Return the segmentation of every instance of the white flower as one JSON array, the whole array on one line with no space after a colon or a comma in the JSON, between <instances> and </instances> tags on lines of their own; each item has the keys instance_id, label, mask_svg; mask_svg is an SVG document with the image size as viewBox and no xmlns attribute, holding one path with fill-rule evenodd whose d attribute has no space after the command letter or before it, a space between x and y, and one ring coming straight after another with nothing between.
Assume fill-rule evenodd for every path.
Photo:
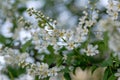
<instances>
[{"instance_id":1,"label":"white flower","mask_svg":"<svg viewBox=\"0 0 120 80\"><path fill-rule=\"evenodd\" d=\"M42 63L39 65L39 69L40 71L44 71L44 70L48 69L48 64L44 63Z\"/></svg>"},{"instance_id":2,"label":"white flower","mask_svg":"<svg viewBox=\"0 0 120 80\"><path fill-rule=\"evenodd\" d=\"M108 8L109 10L114 8L114 1L112 0L108 0L107 10Z\"/></svg>"},{"instance_id":3,"label":"white flower","mask_svg":"<svg viewBox=\"0 0 120 80\"><path fill-rule=\"evenodd\" d=\"M76 47L74 43L73 42L69 42L66 44L69 44L65 47L69 50L72 50Z\"/></svg>"},{"instance_id":4,"label":"white flower","mask_svg":"<svg viewBox=\"0 0 120 80\"><path fill-rule=\"evenodd\" d=\"M86 27L82 29L82 34L80 35L84 35L83 36L88 34L88 32L89 32L87 28Z\"/></svg>"},{"instance_id":5,"label":"white flower","mask_svg":"<svg viewBox=\"0 0 120 80\"><path fill-rule=\"evenodd\" d=\"M49 70L47 69L39 73L42 75L39 75L39 79L42 78L42 79L48 77L49 73Z\"/></svg>"},{"instance_id":6,"label":"white flower","mask_svg":"<svg viewBox=\"0 0 120 80\"><path fill-rule=\"evenodd\" d=\"M62 59L64 63L66 61L68 56L65 54L63 54L63 58Z\"/></svg>"},{"instance_id":7,"label":"white flower","mask_svg":"<svg viewBox=\"0 0 120 80\"><path fill-rule=\"evenodd\" d=\"M49 76L57 76L58 75L57 71L58 73L59 69L60 68L55 67L51 68L49 72Z\"/></svg>"},{"instance_id":8,"label":"white flower","mask_svg":"<svg viewBox=\"0 0 120 80\"><path fill-rule=\"evenodd\" d=\"M120 77L117 79L120 80Z\"/></svg>"},{"instance_id":9,"label":"white flower","mask_svg":"<svg viewBox=\"0 0 120 80\"><path fill-rule=\"evenodd\" d=\"M0 80L11 80L8 78L9 77L5 75L0 73Z\"/></svg>"},{"instance_id":10,"label":"white flower","mask_svg":"<svg viewBox=\"0 0 120 80\"><path fill-rule=\"evenodd\" d=\"M21 53L16 49L9 48L5 48L1 53L3 54L5 61L6 64L9 65L15 65L21 63L21 61L26 60L26 58L30 55L27 53Z\"/></svg>"},{"instance_id":11,"label":"white flower","mask_svg":"<svg viewBox=\"0 0 120 80\"><path fill-rule=\"evenodd\" d=\"M61 69L63 69L65 68L61 66L59 67L55 67L57 66L50 68L49 69L49 65L46 63L39 63L39 62L35 64L31 64L30 67L27 68L28 73L34 76L37 75L39 76L39 79L43 79L47 77L56 76Z\"/></svg>"},{"instance_id":12,"label":"white flower","mask_svg":"<svg viewBox=\"0 0 120 80\"><path fill-rule=\"evenodd\" d=\"M20 77L14 80L34 80L34 77L33 77L28 74L23 74L19 76Z\"/></svg>"},{"instance_id":13,"label":"white flower","mask_svg":"<svg viewBox=\"0 0 120 80\"><path fill-rule=\"evenodd\" d=\"M120 80L120 68L119 70L118 68L117 73L115 73L115 76L119 78L117 79Z\"/></svg>"},{"instance_id":14,"label":"white flower","mask_svg":"<svg viewBox=\"0 0 120 80\"><path fill-rule=\"evenodd\" d=\"M110 11L108 14L110 15L113 20L117 19L118 17L118 12L116 11L112 12L114 11Z\"/></svg>"},{"instance_id":15,"label":"white flower","mask_svg":"<svg viewBox=\"0 0 120 80\"><path fill-rule=\"evenodd\" d=\"M64 77L63 73L60 73L56 76L49 77L51 78L48 80L65 80Z\"/></svg>"},{"instance_id":16,"label":"white flower","mask_svg":"<svg viewBox=\"0 0 120 80\"><path fill-rule=\"evenodd\" d=\"M98 45L96 45L94 46L90 44L86 47L88 48L86 49L81 50L86 53L87 56L93 56L99 53L98 49L97 51Z\"/></svg>"},{"instance_id":17,"label":"white flower","mask_svg":"<svg viewBox=\"0 0 120 80\"><path fill-rule=\"evenodd\" d=\"M119 1L116 5L118 11L120 11L120 3Z\"/></svg>"},{"instance_id":18,"label":"white flower","mask_svg":"<svg viewBox=\"0 0 120 80\"><path fill-rule=\"evenodd\" d=\"M81 25L85 23L86 16L83 16L83 17L78 20L80 20L79 24L81 24Z\"/></svg>"},{"instance_id":19,"label":"white flower","mask_svg":"<svg viewBox=\"0 0 120 80\"><path fill-rule=\"evenodd\" d=\"M109 35L110 37L109 44L109 48L115 52L118 53L120 53L120 37L119 33L115 32L113 33L115 34L111 34ZM120 58L120 55L119 56Z\"/></svg>"},{"instance_id":20,"label":"white flower","mask_svg":"<svg viewBox=\"0 0 120 80\"><path fill-rule=\"evenodd\" d=\"M94 21L90 20L87 21L86 19L85 24L86 27L91 27L93 25Z\"/></svg>"},{"instance_id":21,"label":"white flower","mask_svg":"<svg viewBox=\"0 0 120 80\"><path fill-rule=\"evenodd\" d=\"M95 32L95 35L97 39L102 40L103 40L103 32L99 31Z\"/></svg>"}]
</instances>

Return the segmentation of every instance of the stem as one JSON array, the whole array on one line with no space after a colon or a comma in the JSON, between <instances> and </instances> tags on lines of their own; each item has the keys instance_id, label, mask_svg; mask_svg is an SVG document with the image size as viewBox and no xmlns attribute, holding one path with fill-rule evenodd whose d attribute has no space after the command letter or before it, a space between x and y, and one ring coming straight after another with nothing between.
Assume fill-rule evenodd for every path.
<instances>
[{"instance_id":1,"label":"stem","mask_svg":"<svg viewBox=\"0 0 120 80\"><path fill-rule=\"evenodd\" d=\"M33 13L37 16L38 16L43 20L49 25L51 29L54 29L53 26L50 25L47 20L43 18L36 13Z\"/></svg>"},{"instance_id":2,"label":"stem","mask_svg":"<svg viewBox=\"0 0 120 80\"><path fill-rule=\"evenodd\" d=\"M9 75L11 79L12 80L14 80L14 78L11 72L8 70Z\"/></svg>"}]
</instances>

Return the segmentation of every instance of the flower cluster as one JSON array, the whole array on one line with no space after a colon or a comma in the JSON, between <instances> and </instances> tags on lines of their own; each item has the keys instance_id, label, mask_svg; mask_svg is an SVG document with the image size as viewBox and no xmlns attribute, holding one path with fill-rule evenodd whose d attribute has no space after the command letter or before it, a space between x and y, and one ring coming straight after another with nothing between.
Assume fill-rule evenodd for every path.
<instances>
[{"instance_id":1,"label":"flower cluster","mask_svg":"<svg viewBox=\"0 0 120 80\"><path fill-rule=\"evenodd\" d=\"M43 63L39 63L39 62L35 64L33 63L28 63L24 61L23 60L20 64L19 62L19 66L22 66L23 68L26 67L27 69L28 74L29 74L33 76L39 76L39 79L47 78L48 77L57 76L59 71L60 71L65 68L63 66L57 67L57 66L50 68L48 64L46 63L41 62Z\"/></svg>"},{"instance_id":2,"label":"flower cluster","mask_svg":"<svg viewBox=\"0 0 120 80\"><path fill-rule=\"evenodd\" d=\"M93 48L93 45L89 44L87 47L87 49L83 49L82 51L86 53L87 56L92 56L98 54L100 52L97 50L98 46L99 45L95 45Z\"/></svg>"},{"instance_id":3,"label":"flower cluster","mask_svg":"<svg viewBox=\"0 0 120 80\"><path fill-rule=\"evenodd\" d=\"M120 26L120 22L117 20L115 21L109 17L105 19L101 19L98 23L99 30L104 31L102 32L106 32L107 30L109 38L109 43L108 41L109 45L109 48L114 51L118 56L120 52L120 44L119 46L120 42L120 30L119 32ZM113 35L113 33L114 33L114 34Z\"/></svg>"},{"instance_id":4,"label":"flower cluster","mask_svg":"<svg viewBox=\"0 0 120 80\"><path fill-rule=\"evenodd\" d=\"M21 61L26 60L27 57L29 57L29 54L27 53L22 53L22 54L18 51L20 50L9 48L6 47L5 49L0 52L0 54L2 57L3 55L6 63L6 64L11 65L16 65L20 63Z\"/></svg>"},{"instance_id":5,"label":"flower cluster","mask_svg":"<svg viewBox=\"0 0 120 80\"><path fill-rule=\"evenodd\" d=\"M111 17L114 21L115 20L119 18L118 17L120 9L120 2L115 0L108 0L107 11L107 12Z\"/></svg>"},{"instance_id":6,"label":"flower cluster","mask_svg":"<svg viewBox=\"0 0 120 80\"><path fill-rule=\"evenodd\" d=\"M44 62L35 64L33 63L27 62L26 58L30 56L29 55L28 53L21 53L17 50L15 50L10 48L6 48L0 53L3 57L4 55L4 57L6 64L11 65L11 64L14 65L18 65L22 67L22 68L26 68L28 73L29 74L33 76L34 76L38 75L40 79L43 78L41 79L48 77L56 76L58 73L60 71L65 68L63 67L65 66L58 66L60 67L54 66L56 67L49 68L49 65L46 63L42 63Z\"/></svg>"},{"instance_id":7,"label":"flower cluster","mask_svg":"<svg viewBox=\"0 0 120 80\"><path fill-rule=\"evenodd\" d=\"M83 14L86 15L79 19L81 20L80 21L78 27L77 27L74 29L66 29L68 30L62 29L58 29L56 23L56 21L54 21L48 17L45 17L45 15L39 11L37 11L32 8L31 8L27 10L29 15L31 16L34 15L38 21L38 27L30 27L29 30L32 36L33 36L32 38L32 42L35 46L35 49L40 50L40 51L46 49L48 45L52 45L56 51L57 50L58 50L64 46L66 49L71 50L72 50L77 47L81 45L81 43L85 41L87 38L87 36L89 32L88 28L92 27L95 22L94 20L86 18L88 17L88 13L85 11L84 10Z\"/></svg>"}]
</instances>

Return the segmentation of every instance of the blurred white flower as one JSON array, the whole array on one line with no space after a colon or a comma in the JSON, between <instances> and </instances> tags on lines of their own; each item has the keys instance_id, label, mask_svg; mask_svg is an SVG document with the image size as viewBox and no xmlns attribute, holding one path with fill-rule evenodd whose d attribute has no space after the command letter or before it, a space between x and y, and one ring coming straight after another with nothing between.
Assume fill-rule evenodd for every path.
<instances>
[{"instance_id":1,"label":"blurred white flower","mask_svg":"<svg viewBox=\"0 0 120 80\"><path fill-rule=\"evenodd\" d=\"M110 15L113 20L117 19L118 17L118 12L116 11L108 11L107 13Z\"/></svg>"},{"instance_id":2,"label":"blurred white flower","mask_svg":"<svg viewBox=\"0 0 120 80\"><path fill-rule=\"evenodd\" d=\"M64 77L63 73L60 73L56 76L49 77L51 78L48 80L65 80Z\"/></svg>"},{"instance_id":3,"label":"blurred white flower","mask_svg":"<svg viewBox=\"0 0 120 80\"><path fill-rule=\"evenodd\" d=\"M88 44L87 49L82 49L81 51L85 53L86 53L87 56L93 56L99 53L98 49L97 51L98 45L92 46L94 45Z\"/></svg>"},{"instance_id":4,"label":"blurred white flower","mask_svg":"<svg viewBox=\"0 0 120 80\"><path fill-rule=\"evenodd\" d=\"M119 70L118 68L117 73L115 73L115 76L119 78L117 79L120 80L120 68Z\"/></svg>"},{"instance_id":5,"label":"blurred white flower","mask_svg":"<svg viewBox=\"0 0 120 80\"><path fill-rule=\"evenodd\" d=\"M60 71L60 69L56 67L54 67L49 70L49 74L47 75L52 76L57 76L58 75L58 71Z\"/></svg>"},{"instance_id":6,"label":"blurred white flower","mask_svg":"<svg viewBox=\"0 0 120 80\"><path fill-rule=\"evenodd\" d=\"M8 37L12 37L13 33L12 34L11 30L13 26L12 22L10 20L6 20L4 24L0 27L0 32L1 32L3 36Z\"/></svg>"},{"instance_id":7,"label":"blurred white flower","mask_svg":"<svg viewBox=\"0 0 120 80\"><path fill-rule=\"evenodd\" d=\"M117 19L118 17L118 13L120 10L120 3L118 1L112 0L108 0L107 12L111 17L113 20Z\"/></svg>"},{"instance_id":8,"label":"blurred white flower","mask_svg":"<svg viewBox=\"0 0 120 80\"><path fill-rule=\"evenodd\" d=\"M114 9L115 7L115 2L116 4L115 0L108 0L108 2L107 9L110 10Z\"/></svg>"},{"instance_id":9,"label":"blurred white flower","mask_svg":"<svg viewBox=\"0 0 120 80\"><path fill-rule=\"evenodd\" d=\"M20 75L17 79L14 80L34 80L34 77L33 77L28 74L24 74Z\"/></svg>"},{"instance_id":10,"label":"blurred white flower","mask_svg":"<svg viewBox=\"0 0 120 80\"><path fill-rule=\"evenodd\" d=\"M24 53L22 54L18 51L20 50L9 48L6 47L6 48L2 50L0 54L3 56L4 56L5 63L8 65L16 65L20 63L21 61L26 60L26 58L30 55L28 53Z\"/></svg>"},{"instance_id":11,"label":"blurred white flower","mask_svg":"<svg viewBox=\"0 0 120 80\"><path fill-rule=\"evenodd\" d=\"M120 60L120 44L119 46L120 42L120 36L118 32L114 32L114 34L111 33L109 36L110 36L109 43L109 48L116 53L115 54L116 56L117 54Z\"/></svg>"},{"instance_id":12,"label":"blurred white flower","mask_svg":"<svg viewBox=\"0 0 120 80\"><path fill-rule=\"evenodd\" d=\"M9 77L5 75L0 73L0 80L11 80L8 78Z\"/></svg>"},{"instance_id":13,"label":"blurred white flower","mask_svg":"<svg viewBox=\"0 0 120 80\"><path fill-rule=\"evenodd\" d=\"M117 11L120 11L120 3L119 1L116 5L117 9Z\"/></svg>"}]
</instances>

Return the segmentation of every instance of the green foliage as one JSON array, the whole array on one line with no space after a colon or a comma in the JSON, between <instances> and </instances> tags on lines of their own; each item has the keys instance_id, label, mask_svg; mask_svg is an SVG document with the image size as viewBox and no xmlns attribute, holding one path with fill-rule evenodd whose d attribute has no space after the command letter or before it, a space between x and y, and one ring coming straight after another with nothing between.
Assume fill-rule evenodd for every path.
<instances>
[{"instance_id":1,"label":"green foliage","mask_svg":"<svg viewBox=\"0 0 120 80\"><path fill-rule=\"evenodd\" d=\"M117 80L117 78L113 75L112 75L107 79L110 80Z\"/></svg>"},{"instance_id":2,"label":"green foliage","mask_svg":"<svg viewBox=\"0 0 120 80\"><path fill-rule=\"evenodd\" d=\"M112 68L111 67L107 67L105 70L103 78L103 80L115 80L118 79L114 76L114 72Z\"/></svg>"},{"instance_id":3,"label":"green foliage","mask_svg":"<svg viewBox=\"0 0 120 80\"><path fill-rule=\"evenodd\" d=\"M69 73L64 73L65 80L71 80L70 75Z\"/></svg>"},{"instance_id":4,"label":"green foliage","mask_svg":"<svg viewBox=\"0 0 120 80\"><path fill-rule=\"evenodd\" d=\"M105 70L103 80L108 80L109 75L110 71L109 68L105 68L107 69Z\"/></svg>"},{"instance_id":5,"label":"green foliage","mask_svg":"<svg viewBox=\"0 0 120 80\"><path fill-rule=\"evenodd\" d=\"M22 52L26 52L27 49L30 45L31 47L31 40L28 40L24 45L23 44L21 48Z\"/></svg>"},{"instance_id":6,"label":"green foliage","mask_svg":"<svg viewBox=\"0 0 120 80\"><path fill-rule=\"evenodd\" d=\"M113 61L111 57L107 58L109 59L104 60L101 64L102 67L113 66Z\"/></svg>"},{"instance_id":7,"label":"green foliage","mask_svg":"<svg viewBox=\"0 0 120 80\"><path fill-rule=\"evenodd\" d=\"M93 66L90 68L91 70L92 75L94 72L98 67L99 66Z\"/></svg>"},{"instance_id":8,"label":"green foliage","mask_svg":"<svg viewBox=\"0 0 120 80\"><path fill-rule=\"evenodd\" d=\"M5 44L6 42L6 38L4 36L0 35L0 43L1 43Z\"/></svg>"},{"instance_id":9,"label":"green foliage","mask_svg":"<svg viewBox=\"0 0 120 80\"><path fill-rule=\"evenodd\" d=\"M9 76L11 80L14 80L14 78L20 77L18 76L26 72L26 70L20 67L16 66L16 68L10 67L12 66L7 66L7 72L4 73L9 75L7 76Z\"/></svg>"}]
</instances>

